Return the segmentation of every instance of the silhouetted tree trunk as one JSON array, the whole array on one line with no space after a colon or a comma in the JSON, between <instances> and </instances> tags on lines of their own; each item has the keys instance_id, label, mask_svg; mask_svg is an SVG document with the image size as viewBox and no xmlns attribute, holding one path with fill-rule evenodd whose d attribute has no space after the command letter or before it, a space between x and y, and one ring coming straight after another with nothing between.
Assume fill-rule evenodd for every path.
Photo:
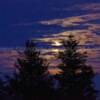
<instances>
[{"instance_id":1,"label":"silhouetted tree trunk","mask_svg":"<svg viewBox=\"0 0 100 100\"><path fill-rule=\"evenodd\" d=\"M74 36L70 35L68 36L68 40L64 41L63 44L64 48L64 52L60 52L59 57L61 59L62 63L60 66L61 71L62 69L62 74L58 75L58 78L61 84L60 92L61 94L61 100L96 100L96 93L93 87L93 83L92 80L94 76L94 73L91 66L89 66L86 64L86 60L87 56L85 51L85 53L81 53L77 50L79 49L78 41L74 39Z\"/></svg>"}]
</instances>

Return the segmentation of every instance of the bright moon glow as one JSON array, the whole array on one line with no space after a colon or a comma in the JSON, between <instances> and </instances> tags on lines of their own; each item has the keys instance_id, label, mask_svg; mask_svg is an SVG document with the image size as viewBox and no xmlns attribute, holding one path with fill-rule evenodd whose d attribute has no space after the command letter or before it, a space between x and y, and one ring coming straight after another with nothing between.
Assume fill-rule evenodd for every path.
<instances>
[{"instance_id":1,"label":"bright moon glow","mask_svg":"<svg viewBox=\"0 0 100 100\"><path fill-rule=\"evenodd\" d=\"M57 53L59 53L59 49L52 49L52 52Z\"/></svg>"},{"instance_id":2,"label":"bright moon glow","mask_svg":"<svg viewBox=\"0 0 100 100\"><path fill-rule=\"evenodd\" d=\"M61 42L57 41L53 41L53 44L51 45L56 46L61 46L63 44Z\"/></svg>"},{"instance_id":3,"label":"bright moon glow","mask_svg":"<svg viewBox=\"0 0 100 100\"><path fill-rule=\"evenodd\" d=\"M48 70L50 74L54 75L62 73L62 71L60 69L56 68L54 69L50 69Z\"/></svg>"}]
</instances>

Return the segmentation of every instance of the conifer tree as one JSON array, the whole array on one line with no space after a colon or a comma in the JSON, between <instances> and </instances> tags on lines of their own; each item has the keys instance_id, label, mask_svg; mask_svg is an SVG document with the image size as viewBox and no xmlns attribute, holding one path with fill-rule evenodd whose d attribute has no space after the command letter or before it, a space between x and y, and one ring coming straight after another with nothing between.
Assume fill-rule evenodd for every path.
<instances>
[{"instance_id":1,"label":"conifer tree","mask_svg":"<svg viewBox=\"0 0 100 100\"><path fill-rule=\"evenodd\" d=\"M0 100L4 100L5 91L4 90L4 83L2 79L0 77Z\"/></svg>"},{"instance_id":2,"label":"conifer tree","mask_svg":"<svg viewBox=\"0 0 100 100\"><path fill-rule=\"evenodd\" d=\"M44 93L47 93L46 82L44 79L45 74L47 70L47 67L45 63L44 65L44 61L43 58L40 57L40 52L36 49L35 44L33 41L29 40L26 43L26 45L23 56L20 56L17 60L16 68L16 72L14 74L14 78L12 79L10 79L10 91L11 89L10 93L12 93L14 98L14 100L40 100L38 99L44 97L43 90L43 88L46 92ZM44 87L44 83L45 85Z\"/></svg>"},{"instance_id":3,"label":"conifer tree","mask_svg":"<svg viewBox=\"0 0 100 100\"><path fill-rule=\"evenodd\" d=\"M80 53L78 49L79 49L79 42L76 40L75 40L73 35L69 35L67 40L63 42L64 50L64 52L60 52L59 55L60 60L61 58L62 64L60 66L61 71L62 69L62 74L60 74L58 78L61 84L60 92L61 94L61 100L65 98L67 100L96 100L96 92L93 86L93 80L92 80L95 74L94 73L91 66L90 66L86 64L87 58L86 60L87 56L86 52L82 53Z\"/></svg>"}]
</instances>

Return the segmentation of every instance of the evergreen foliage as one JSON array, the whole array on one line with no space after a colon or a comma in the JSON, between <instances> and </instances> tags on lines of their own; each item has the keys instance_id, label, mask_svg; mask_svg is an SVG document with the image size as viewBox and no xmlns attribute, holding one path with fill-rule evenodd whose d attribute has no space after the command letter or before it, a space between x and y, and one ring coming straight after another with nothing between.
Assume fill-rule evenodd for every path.
<instances>
[{"instance_id":1,"label":"evergreen foliage","mask_svg":"<svg viewBox=\"0 0 100 100\"><path fill-rule=\"evenodd\" d=\"M93 80L92 80L95 74L94 73L91 66L88 66L86 63L87 59L86 59L87 57L86 52L82 53L80 53L78 49L79 49L79 42L76 40L75 40L73 35L69 35L67 40L63 42L64 50L64 52L60 52L59 55L60 60L61 58L62 63L59 68L62 70L62 74L61 75L57 75L59 76L58 79L60 82L61 86L60 90L61 95L61 99L72 100L96 100L96 92L94 88L93 87Z\"/></svg>"},{"instance_id":2,"label":"evergreen foliage","mask_svg":"<svg viewBox=\"0 0 100 100\"><path fill-rule=\"evenodd\" d=\"M23 56L17 59L16 70L15 75L14 73L14 78L10 80L10 87L11 85L10 91L11 89L10 93L12 93L14 98L14 100L40 100L38 99L46 97L46 95L44 97L43 90L46 94L47 92L48 86L50 84L46 84L47 80L45 80L45 74L47 70L47 67L45 63L44 65L44 61L40 56L40 52L36 49L35 44L33 41L28 40L26 43L26 48L25 48Z\"/></svg>"},{"instance_id":3,"label":"evergreen foliage","mask_svg":"<svg viewBox=\"0 0 100 100\"><path fill-rule=\"evenodd\" d=\"M41 55L40 51L37 49L34 41L30 40L27 41L26 44L25 48L23 53L20 53L18 60L17 58L17 63L15 64L16 70L13 75L13 78L8 77L9 81L8 79L9 84L5 86L4 85L3 81L0 79L0 100L8 100L6 99L13 100L96 100L96 92L93 85L93 78L95 75L91 66L87 65L87 54L86 52L82 53L79 51L80 45L79 47L79 42L76 40L75 39L73 35L69 35L67 40L65 41L63 41L64 51L59 53L59 58L61 59L62 63L58 66L62 71L62 73L58 75L52 76L54 75L49 75L47 69L48 71L48 65ZM6 95L6 98L3 96ZM56 88L56 89L54 88L55 86Z\"/></svg>"},{"instance_id":4,"label":"evergreen foliage","mask_svg":"<svg viewBox=\"0 0 100 100\"><path fill-rule=\"evenodd\" d=\"M5 91L4 90L4 83L2 79L0 77L0 100L4 100Z\"/></svg>"}]
</instances>

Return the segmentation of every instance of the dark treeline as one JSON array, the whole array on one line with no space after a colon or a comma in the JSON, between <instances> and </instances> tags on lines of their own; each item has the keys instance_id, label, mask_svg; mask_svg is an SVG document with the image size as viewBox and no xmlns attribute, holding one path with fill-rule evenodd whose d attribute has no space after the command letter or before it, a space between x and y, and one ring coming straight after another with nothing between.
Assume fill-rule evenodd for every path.
<instances>
[{"instance_id":1,"label":"dark treeline","mask_svg":"<svg viewBox=\"0 0 100 100\"><path fill-rule=\"evenodd\" d=\"M16 70L16 72L14 72L13 77L7 77L7 81L5 82L4 83L2 79L0 79L0 100L96 100L96 96L97 92L94 88L93 83L93 78L95 75L92 69L92 67L86 64L87 56L86 51L85 53L81 53L78 51L79 47L78 45L79 43L74 38L74 36L70 35L69 35L67 40L65 41L63 41L64 51L65 52L59 52L58 58L61 59L62 63L57 67L63 71L59 74L55 75L50 75L48 72L48 64L46 60L41 57L41 54L39 50L37 50L36 46L34 41L30 40L29 39L26 43L26 46L24 51L22 55L20 52L20 56L17 60L17 63L15 64ZM59 84L56 87L58 88L54 88L54 87L58 81Z\"/></svg>"}]
</instances>

